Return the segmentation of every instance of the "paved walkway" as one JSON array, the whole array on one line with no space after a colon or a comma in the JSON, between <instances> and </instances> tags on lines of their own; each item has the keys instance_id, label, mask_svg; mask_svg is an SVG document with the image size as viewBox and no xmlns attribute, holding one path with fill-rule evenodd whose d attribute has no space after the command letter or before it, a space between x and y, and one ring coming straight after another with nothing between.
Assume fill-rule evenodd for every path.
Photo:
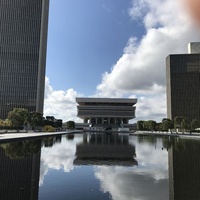
<instances>
[{"instance_id":1,"label":"paved walkway","mask_svg":"<svg viewBox=\"0 0 200 200\"><path fill-rule=\"evenodd\" d=\"M60 135L71 134L83 133L83 131L81 130L68 130L70 131L54 132L27 132L29 133L23 132L12 132L6 133L0 132L0 144L1 142L10 141L20 140L31 139L45 137L45 136L47 137ZM128 133L128 134L133 135L146 135L165 136L171 136L189 138L196 138L200 139L200 134L196 133L191 134L187 133L183 134L172 133L172 134L168 132L157 132L137 131L133 133L129 132Z\"/></svg>"},{"instance_id":2,"label":"paved walkway","mask_svg":"<svg viewBox=\"0 0 200 200\"><path fill-rule=\"evenodd\" d=\"M27 133L23 132L15 133L4 133L0 134L0 142L9 141L29 139L39 138L41 137L45 137L46 135L46 137L59 135L70 134L80 133L83 131L77 130L69 130L71 131L55 132L31 132Z\"/></svg>"},{"instance_id":3,"label":"paved walkway","mask_svg":"<svg viewBox=\"0 0 200 200\"><path fill-rule=\"evenodd\" d=\"M149 131L137 131L132 135L148 135L163 136L171 136L185 138L196 138L200 139L200 133L198 133L194 132L190 134L189 132L183 132L185 133L180 132L176 133L178 132L171 132L173 133L168 132L164 132L154 131L155 132Z\"/></svg>"}]
</instances>

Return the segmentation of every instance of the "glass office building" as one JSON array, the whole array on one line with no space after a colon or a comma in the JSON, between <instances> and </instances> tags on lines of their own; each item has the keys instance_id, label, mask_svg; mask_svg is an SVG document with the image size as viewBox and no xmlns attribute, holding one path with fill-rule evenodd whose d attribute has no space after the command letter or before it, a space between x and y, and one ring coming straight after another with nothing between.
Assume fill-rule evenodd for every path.
<instances>
[{"instance_id":1,"label":"glass office building","mask_svg":"<svg viewBox=\"0 0 200 200\"><path fill-rule=\"evenodd\" d=\"M182 116L188 118L189 120L196 119L200 119L200 100L199 102L200 96L200 47L199 49L200 43L193 43L189 45L190 49L189 50L190 54L185 54L169 55L166 59L166 78L167 84L166 82L167 90L167 118L173 119L177 116Z\"/></svg>"},{"instance_id":2,"label":"glass office building","mask_svg":"<svg viewBox=\"0 0 200 200\"><path fill-rule=\"evenodd\" d=\"M14 108L25 108L31 111L35 111L43 113L44 94L45 74L46 56L47 36L48 22L49 0L0 0L0 119L6 119L8 112Z\"/></svg>"}]
</instances>

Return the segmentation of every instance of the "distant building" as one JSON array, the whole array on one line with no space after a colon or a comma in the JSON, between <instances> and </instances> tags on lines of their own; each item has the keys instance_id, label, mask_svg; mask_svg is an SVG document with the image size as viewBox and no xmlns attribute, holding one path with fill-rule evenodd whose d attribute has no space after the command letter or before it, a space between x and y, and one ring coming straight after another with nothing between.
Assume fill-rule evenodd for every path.
<instances>
[{"instance_id":1,"label":"distant building","mask_svg":"<svg viewBox=\"0 0 200 200\"><path fill-rule=\"evenodd\" d=\"M189 43L188 47L190 54L185 54L169 55L166 59L166 75L167 97L167 118L173 119L177 116L182 116L188 118L189 120L196 119L200 119L200 61L200 42L196 43Z\"/></svg>"},{"instance_id":2,"label":"distant building","mask_svg":"<svg viewBox=\"0 0 200 200\"><path fill-rule=\"evenodd\" d=\"M136 107L134 106L137 102L137 99L115 98L76 98L78 112L77 116L82 119L83 119L83 123L91 124L100 126L105 125L113 125L111 126L123 124L124 125L129 124L129 120L135 118L135 113Z\"/></svg>"},{"instance_id":3,"label":"distant building","mask_svg":"<svg viewBox=\"0 0 200 200\"><path fill-rule=\"evenodd\" d=\"M25 108L29 111L35 111L43 113L44 92L45 76L46 55L47 37L48 16L49 6L49 0L0 0L0 119L6 119L8 112L14 108Z\"/></svg>"}]
</instances>

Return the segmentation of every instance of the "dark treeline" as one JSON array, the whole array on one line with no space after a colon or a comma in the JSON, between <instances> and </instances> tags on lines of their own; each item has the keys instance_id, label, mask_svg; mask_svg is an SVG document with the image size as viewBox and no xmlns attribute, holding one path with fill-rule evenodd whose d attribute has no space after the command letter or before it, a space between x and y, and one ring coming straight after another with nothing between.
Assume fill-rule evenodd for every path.
<instances>
[{"instance_id":1,"label":"dark treeline","mask_svg":"<svg viewBox=\"0 0 200 200\"><path fill-rule=\"evenodd\" d=\"M178 129L188 131L196 131L196 129L200 127L200 120L194 119L191 121L190 122L187 118L181 117L177 116L179 117L175 117L174 120L169 119L164 117L162 121L157 123L156 121L152 120L145 121L141 120L137 122L137 130L155 131L167 131L170 129Z\"/></svg>"}]
</instances>

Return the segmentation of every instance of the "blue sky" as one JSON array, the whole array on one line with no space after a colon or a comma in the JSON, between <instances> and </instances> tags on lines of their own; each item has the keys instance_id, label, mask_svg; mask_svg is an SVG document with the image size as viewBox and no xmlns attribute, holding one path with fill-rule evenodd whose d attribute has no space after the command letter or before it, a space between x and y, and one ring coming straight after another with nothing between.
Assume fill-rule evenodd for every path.
<instances>
[{"instance_id":1,"label":"blue sky","mask_svg":"<svg viewBox=\"0 0 200 200\"><path fill-rule=\"evenodd\" d=\"M131 0L72 0L50 0L50 8L48 42L47 69L46 73L49 78L54 89L58 90L62 89L73 88L77 91L86 95L92 95L96 89L96 85L101 82L102 74L106 71L110 71L110 69L117 61L119 57L123 54L123 50L131 36L141 37L144 31L142 23L138 23L130 18L128 11L131 5Z\"/></svg>"},{"instance_id":2,"label":"blue sky","mask_svg":"<svg viewBox=\"0 0 200 200\"><path fill-rule=\"evenodd\" d=\"M44 115L53 115L66 121L70 120L81 121L77 118L76 97L84 96L87 97L116 97L137 98L136 111L136 117L133 121L142 119L147 120L152 119L160 122L166 115L166 101L165 58L170 54L187 53L187 43L192 42L199 41L200 31L195 27L182 4L183 0L50 0L50 9L48 38L45 93L44 110Z\"/></svg>"}]
</instances>

